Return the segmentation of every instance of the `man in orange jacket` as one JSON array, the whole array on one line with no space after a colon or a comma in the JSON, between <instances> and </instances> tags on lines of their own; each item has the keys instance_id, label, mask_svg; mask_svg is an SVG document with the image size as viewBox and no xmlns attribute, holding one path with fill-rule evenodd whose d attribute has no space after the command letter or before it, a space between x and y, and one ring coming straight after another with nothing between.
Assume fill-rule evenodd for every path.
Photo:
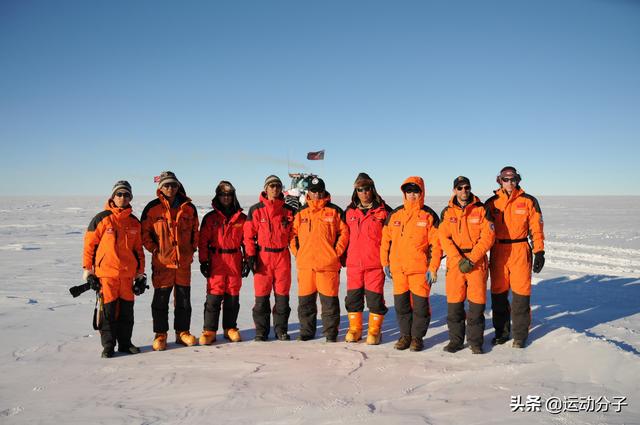
<instances>
[{"instance_id":1,"label":"man in orange jacket","mask_svg":"<svg viewBox=\"0 0 640 425\"><path fill-rule=\"evenodd\" d=\"M530 314L531 272L540 272L544 265L544 234L542 213L537 199L526 193L520 186L521 177L514 167L508 166L502 169L497 177L497 181L500 187L486 203L495 220L496 242L491 250L490 264L493 323L496 332L491 344L503 344L508 341L511 328L510 320L513 320L513 348L523 348L526 344L531 318ZM512 306L509 305L508 297L510 288L512 292ZM529 236L532 240L533 248L529 245Z\"/></svg>"},{"instance_id":2,"label":"man in orange jacket","mask_svg":"<svg viewBox=\"0 0 640 425\"><path fill-rule=\"evenodd\" d=\"M176 343L188 346L196 344L196 339L189 331L192 310L190 300L191 268L194 253L198 245L198 218L196 209L187 196L184 188L172 171L164 171L158 179L157 199L150 201L142 212L143 245L152 255L152 281L154 289L154 295L151 308L155 335L152 348L157 351L165 350L169 326L168 321L169 299L175 287L174 327L176 334Z\"/></svg>"},{"instance_id":3,"label":"man in orange jacket","mask_svg":"<svg viewBox=\"0 0 640 425\"><path fill-rule=\"evenodd\" d=\"M291 255L289 251L289 243L295 212L294 208L286 204L282 189L282 181L276 175L270 175L265 179L264 190L259 196L259 201L250 208L247 220L244 226L244 241L249 267L254 272L254 282L255 302L252 312L256 330L255 341L264 341L268 339L270 328L270 295L273 290L275 301L273 308L273 324L275 335L278 340L285 341L290 339L288 332L288 323L290 312L289 296L291 284Z\"/></svg>"},{"instance_id":4,"label":"man in orange jacket","mask_svg":"<svg viewBox=\"0 0 640 425\"><path fill-rule=\"evenodd\" d=\"M433 210L424 204L425 196L425 186L422 177L413 176L406 179L401 186L403 194L403 205L395 209L389 216L384 225L380 250L381 263L388 277L393 280L395 308L401 335L394 348L401 350L421 351L423 347L423 339L426 334L431 318L429 299L431 285L437 281L437 271L441 263L442 251L437 232L439 218Z\"/></svg>"},{"instance_id":5,"label":"man in orange jacket","mask_svg":"<svg viewBox=\"0 0 640 425\"><path fill-rule=\"evenodd\" d=\"M447 257L446 292L448 307L447 322L449 334L449 343L444 347L445 351L452 353L462 350L465 337L465 317L467 338L471 351L475 354L483 354L483 338L485 326L484 313L485 309L488 271L487 253L493 244L495 239L493 220L490 213L483 203L471 192L471 183L467 177L459 176L453 182L453 196L442 212L439 228L439 234L441 245ZM465 314L464 302L468 299L468 314Z\"/></svg>"},{"instance_id":6,"label":"man in orange jacket","mask_svg":"<svg viewBox=\"0 0 640 425\"><path fill-rule=\"evenodd\" d=\"M242 284L242 271L244 259L243 234L243 228L246 218L239 203L234 186L228 181L222 180L216 188L216 194L212 201L212 211L204 216L199 236L199 257L201 274L207 279L207 292L204 313L203 332L198 342L203 345L210 345L215 341L218 328L221 306L223 314L222 321L224 338L233 342L241 342L241 337L237 325L237 319L240 307L239 294Z\"/></svg>"},{"instance_id":7,"label":"man in orange jacket","mask_svg":"<svg viewBox=\"0 0 640 425\"><path fill-rule=\"evenodd\" d=\"M93 283L92 289L100 290L101 303L99 322L101 340L103 348L102 358L113 357L116 341L120 352L135 354L141 352L131 341L132 331L134 323L134 277L137 295L145 291L146 279L144 274L145 260L142 245L140 221L132 214L130 202L133 196L131 186L127 181L121 180L114 185L111 196L106 203L104 211L96 215L90 223L84 237L83 264L83 280Z\"/></svg>"},{"instance_id":8,"label":"man in orange jacket","mask_svg":"<svg viewBox=\"0 0 640 425\"><path fill-rule=\"evenodd\" d=\"M320 294L324 333L327 342L336 342L340 317L340 309L338 296L340 263L340 258L345 251L349 238L349 230L342 218L343 211L331 202L330 194L325 190L325 182L315 176L311 181L308 188L307 203L294 217L290 248L296 259L298 280L299 302L298 312L300 324L299 340L305 341L315 338L317 315L317 294Z\"/></svg>"},{"instance_id":9,"label":"man in orange jacket","mask_svg":"<svg viewBox=\"0 0 640 425\"><path fill-rule=\"evenodd\" d=\"M370 312L367 340L368 345L379 345L384 317L388 310L385 304L384 295L384 288L385 276L380 260L380 247L382 236L382 229L391 209L378 194L373 180L365 173L359 173L354 183L354 190L352 196L352 201L345 211L345 221L349 229L349 243L346 256L347 278L347 294L345 300L345 305L348 313L349 329L345 338L345 342L356 342L360 340L362 335L362 317L364 308L365 298Z\"/></svg>"}]
</instances>

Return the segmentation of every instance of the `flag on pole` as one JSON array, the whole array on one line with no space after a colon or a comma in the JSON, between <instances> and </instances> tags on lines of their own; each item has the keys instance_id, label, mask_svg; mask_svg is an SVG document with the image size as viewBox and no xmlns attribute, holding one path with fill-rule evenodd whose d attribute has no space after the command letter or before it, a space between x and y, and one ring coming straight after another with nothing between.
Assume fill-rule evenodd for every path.
<instances>
[{"instance_id":1,"label":"flag on pole","mask_svg":"<svg viewBox=\"0 0 640 425\"><path fill-rule=\"evenodd\" d=\"M307 160L323 160L325 151L323 150L319 150L321 151L313 152L308 152L307 156Z\"/></svg>"},{"instance_id":2,"label":"flag on pole","mask_svg":"<svg viewBox=\"0 0 640 425\"><path fill-rule=\"evenodd\" d=\"M154 176L154 183L158 183L160 180L160 176Z\"/></svg>"}]
</instances>

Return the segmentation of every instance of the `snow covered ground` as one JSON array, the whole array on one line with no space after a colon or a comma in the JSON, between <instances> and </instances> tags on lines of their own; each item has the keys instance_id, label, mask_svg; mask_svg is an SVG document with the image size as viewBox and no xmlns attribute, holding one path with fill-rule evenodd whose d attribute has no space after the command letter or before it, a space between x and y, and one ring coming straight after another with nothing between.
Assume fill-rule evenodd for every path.
<instances>
[{"instance_id":1,"label":"snow covered ground","mask_svg":"<svg viewBox=\"0 0 640 425\"><path fill-rule=\"evenodd\" d=\"M484 355L472 355L468 349L452 355L441 351L447 340L443 269L432 294L432 320L423 353L399 352L392 348L398 334L393 307L386 316L382 345L325 343L323 337L309 342L253 342L251 311L253 294L251 278L244 281L239 322L245 342L234 344L220 342L208 347L179 347L172 343L166 352L151 351L152 334L149 291L135 301L136 322L133 341L144 351L139 355L101 359L99 338L90 326L95 297L89 292L73 300L67 288L80 283L83 232L92 217L103 207L104 198L9 198L0 198L0 420L0 424L77 424L231 423L512 424L640 424L640 219L640 197L541 197L547 236L547 264L542 273L534 277L532 329L528 348L521 350L488 344L493 335L489 308ZM204 281L194 265L192 334L200 335L204 297ZM292 296L291 336L297 336L296 296ZM426 202L439 212L448 200L434 197ZM134 210L138 216L149 197L134 198ZM196 198L201 217L209 208L208 198ZM392 307L391 284L387 284L387 304ZM343 309L341 339L346 331L347 319ZM256 199L244 197L241 204L247 208ZM389 204L396 206L400 198L388 198ZM344 207L345 197L333 200Z\"/></svg>"}]
</instances>

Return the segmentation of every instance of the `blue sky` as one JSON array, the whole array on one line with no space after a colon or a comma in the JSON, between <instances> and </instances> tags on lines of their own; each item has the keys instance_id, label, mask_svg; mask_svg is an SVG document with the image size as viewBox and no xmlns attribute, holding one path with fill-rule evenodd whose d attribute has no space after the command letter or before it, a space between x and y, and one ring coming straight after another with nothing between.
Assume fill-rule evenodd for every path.
<instances>
[{"instance_id":1,"label":"blue sky","mask_svg":"<svg viewBox=\"0 0 640 425\"><path fill-rule=\"evenodd\" d=\"M495 174L505 165L516 165L523 177L523 188L534 195L639 195L637 171L640 146L640 2L625 0L444 1L238 1L168 2L158 1L45 1L1 0L0 5L0 168L4 183L0 195L107 195L116 179L129 179L136 194L154 194L153 176L167 169L175 171L191 195L209 195L220 179L232 180L241 195L258 193L267 174L286 176L288 160L292 171L313 171L323 175L332 194L349 194L357 172L368 171L383 194L397 195L402 180L411 174L424 177L430 195L449 195L454 176L470 176L475 193L488 195L495 186ZM305 152L326 149L326 161L306 161Z\"/></svg>"}]
</instances>

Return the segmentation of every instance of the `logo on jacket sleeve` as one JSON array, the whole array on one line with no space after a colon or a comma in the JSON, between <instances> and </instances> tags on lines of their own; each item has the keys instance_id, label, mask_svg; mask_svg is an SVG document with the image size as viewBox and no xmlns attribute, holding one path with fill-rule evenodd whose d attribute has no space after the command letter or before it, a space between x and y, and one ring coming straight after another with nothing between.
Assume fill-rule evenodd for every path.
<instances>
[{"instance_id":1,"label":"logo on jacket sleeve","mask_svg":"<svg viewBox=\"0 0 640 425\"><path fill-rule=\"evenodd\" d=\"M453 224L457 223L458 219L457 221L457 217L450 217L449 220L449 222Z\"/></svg>"},{"instance_id":2,"label":"logo on jacket sleeve","mask_svg":"<svg viewBox=\"0 0 640 425\"><path fill-rule=\"evenodd\" d=\"M397 221L397 220L393 222L393 226L400 227L401 225L401 221Z\"/></svg>"}]
</instances>

